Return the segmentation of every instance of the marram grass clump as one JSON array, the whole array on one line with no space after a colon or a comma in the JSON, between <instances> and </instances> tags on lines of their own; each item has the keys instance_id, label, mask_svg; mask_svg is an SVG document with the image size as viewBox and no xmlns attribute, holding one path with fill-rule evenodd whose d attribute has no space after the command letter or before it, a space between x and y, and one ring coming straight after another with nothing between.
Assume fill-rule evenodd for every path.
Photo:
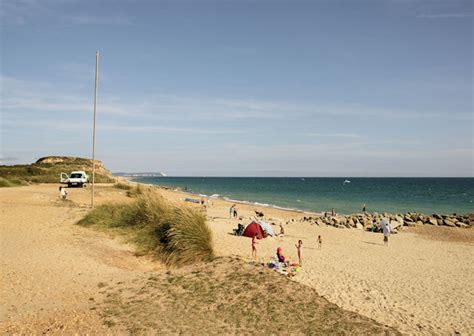
<instances>
[{"instance_id":1,"label":"marram grass clump","mask_svg":"<svg viewBox=\"0 0 474 336\"><path fill-rule=\"evenodd\" d=\"M110 203L98 206L77 223L84 226L94 226L104 228L116 228L130 235L131 239L136 243L142 253L152 252L163 262L169 266L180 266L197 262L212 260L214 256L211 232L206 223L205 216L197 211L184 205L179 207L171 204L154 191L147 191L137 197L133 203Z\"/></svg>"},{"instance_id":2,"label":"marram grass clump","mask_svg":"<svg viewBox=\"0 0 474 336\"><path fill-rule=\"evenodd\" d=\"M132 189L132 186L130 184L119 182L118 182L113 185L114 187L115 188L124 190L128 190Z\"/></svg>"}]
</instances>

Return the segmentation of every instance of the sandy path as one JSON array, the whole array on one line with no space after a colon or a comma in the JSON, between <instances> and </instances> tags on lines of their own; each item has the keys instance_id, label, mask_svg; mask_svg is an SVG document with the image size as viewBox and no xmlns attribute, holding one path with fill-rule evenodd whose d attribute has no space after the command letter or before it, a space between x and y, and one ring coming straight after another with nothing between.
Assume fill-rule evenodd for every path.
<instances>
[{"instance_id":1,"label":"sandy path","mask_svg":"<svg viewBox=\"0 0 474 336\"><path fill-rule=\"evenodd\" d=\"M392 236L389 247L383 246L382 235L351 229L339 229L300 223L293 223L285 226L286 236L282 238L268 238L259 242L258 253L262 261L267 261L274 256L276 247L281 246L289 257L296 261L297 255L295 245L298 239L302 239L304 244L303 253L304 270L294 279L315 288L318 292L329 300L346 309L357 312L409 334L452 334L457 331L463 334L474 334L474 245L470 243L448 242L424 239L417 235L403 232ZM221 255L242 255L250 258L251 252L250 239L228 235L239 222L228 219L227 207L220 204L208 210L208 215L212 218L210 225L214 232L217 252ZM316 240L318 234L322 234L323 242L322 250L318 250ZM241 213L247 217L252 215L251 208L242 207ZM264 209L265 213L275 217L282 214L269 209Z\"/></svg>"},{"instance_id":2,"label":"sandy path","mask_svg":"<svg viewBox=\"0 0 474 336\"><path fill-rule=\"evenodd\" d=\"M86 208L66 204L57 199L57 186L47 185L26 187L0 189L0 249L1 284L0 293L0 330L7 333L19 333L26 334L47 332L51 334L119 333L120 330L108 329L94 310L95 302L101 298L101 284L127 280L151 270L154 266L142 258L135 258L131 248L100 233L73 225L85 213ZM86 191L75 189L70 195L80 201L88 198ZM99 195L98 202L102 201Z\"/></svg>"}]
</instances>

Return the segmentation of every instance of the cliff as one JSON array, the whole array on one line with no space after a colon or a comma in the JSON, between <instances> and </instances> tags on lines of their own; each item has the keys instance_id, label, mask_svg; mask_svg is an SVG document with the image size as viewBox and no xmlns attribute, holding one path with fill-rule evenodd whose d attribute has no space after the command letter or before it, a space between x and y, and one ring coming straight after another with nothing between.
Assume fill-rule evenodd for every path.
<instances>
[{"instance_id":1,"label":"cliff","mask_svg":"<svg viewBox=\"0 0 474 336\"><path fill-rule=\"evenodd\" d=\"M26 165L0 166L0 178L8 180L14 180L38 183L58 183L62 172L69 174L73 171L85 171L88 175L92 176L92 160L78 157L58 156L47 156L39 159L33 164ZM101 161L95 160L95 182L102 183L111 183L116 181L116 178L112 175L111 171L104 167Z\"/></svg>"}]
</instances>

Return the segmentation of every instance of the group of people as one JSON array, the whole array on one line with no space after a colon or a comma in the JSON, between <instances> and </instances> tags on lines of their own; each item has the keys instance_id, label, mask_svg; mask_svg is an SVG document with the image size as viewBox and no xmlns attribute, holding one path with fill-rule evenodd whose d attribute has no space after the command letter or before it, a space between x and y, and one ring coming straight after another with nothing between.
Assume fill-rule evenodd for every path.
<instances>
[{"instance_id":1,"label":"group of people","mask_svg":"<svg viewBox=\"0 0 474 336\"><path fill-rule=\"evenodd\" d=\"M283 254L283 249L280 247L278 247L276 253L276 257L278 260L278 262L283 263L289 265L289 261ZM252 238L251 247L252 245L252 259L256 260L257 256L257 244L258 244L257 240L258 234L254 234L256 235ZM298 258L299 264L297 265L302 266L302 254L301 252L303 244L302 240L298 240L297 244L295 244L295 247L297 251ZM318 245L318 249L321 249L322 245L322 238L319 234L317 239Z\"/></svg>"},{"instance_id":2,"label":"group of people","mask_svg":"<svg viewBox=\"0 0 474 336\"><path fill-rule=\"evenodd\" d=\"M381 232L383 233L383 237L384 245L388 245L388 243L389 237L393 230L389 220L385 218L384 218L379 222L381 223L374 223L370 229L371 232Z\"/></svg>"}]
</instances>

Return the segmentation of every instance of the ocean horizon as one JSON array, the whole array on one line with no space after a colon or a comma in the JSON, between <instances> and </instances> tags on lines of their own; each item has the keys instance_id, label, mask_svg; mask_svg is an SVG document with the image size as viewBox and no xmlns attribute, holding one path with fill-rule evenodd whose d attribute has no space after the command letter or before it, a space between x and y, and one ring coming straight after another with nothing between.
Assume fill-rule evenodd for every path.
<instances>
[{"instance_id":1,"label":"ocean horizon","mask_svg":"<svg viewBox=\"0 0 474 336\"><path fill-rule=\"evenodd\" d=\"M365 204L367 212L381 212L398 213L415 212L427 214L465 214L474 212L474 178L470 177L291 177L170 177L136 177L132 180L142 183L177 188L193 194L225 199L230 201L243 202L263 206L312 212L321 212L330 211L334 208L339 214L361 213Z\"/></svg>"}]
</instances>

